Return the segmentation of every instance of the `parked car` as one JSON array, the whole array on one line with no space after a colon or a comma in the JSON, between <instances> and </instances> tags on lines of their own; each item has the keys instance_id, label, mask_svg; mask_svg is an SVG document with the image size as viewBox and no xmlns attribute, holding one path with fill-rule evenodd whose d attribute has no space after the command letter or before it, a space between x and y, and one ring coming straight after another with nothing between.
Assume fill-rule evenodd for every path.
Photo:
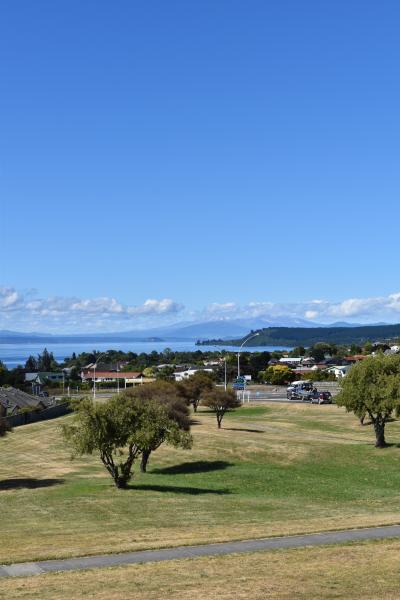
<instances>
[{"instance_id":1,"label":"parked car","mask_svg":"<svg viewBox=\"0 0 400 600\"><path fill-rule=\"evenodd\" d=\"M49 397L49 393L46 391L42 391L40 392L39 392L38 396L41 397Z\"/></svg>"},{"instance_id":2,"label":"parked car","mask_svg":"<svg viewBox=\"0 0 400 600\"><path fill-rule=\"evenodd\" d=\"M317 391L313 386L312 382L306 381L301 381L299 382L295 382L287 388L287 398L291 400L298 400L307 401L311 402L313 396Z\"/></svg>"},{"instance_id":3,"label":"parked car","mask_svg":"<svg viewBox=\"0 0 400 600\"><path fill-rule=\"evenodd\" d=\"M311 403L322 404L332 404L332 396L330 392L329 391L325 391L323 392L317 392L317 395L313 396L311 400Z\"/></svg>"}]
</instances>

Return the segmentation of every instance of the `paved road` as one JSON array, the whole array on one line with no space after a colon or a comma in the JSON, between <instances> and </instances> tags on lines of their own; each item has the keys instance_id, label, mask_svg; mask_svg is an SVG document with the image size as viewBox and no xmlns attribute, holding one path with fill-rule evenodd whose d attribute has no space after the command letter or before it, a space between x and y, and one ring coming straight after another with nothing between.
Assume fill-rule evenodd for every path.
<instances>
[{"instance_id":1,"label":"paved road","mask_svg":"<svg viewBox=\"0 0 400 600\"><path fill-rule=\"evenodd\" d=\"M387 526L331 532L249 540L193 546L185 546L164 549L133 552L77 558L41 561L0 566L0 577L21 576L28 576L58 571L73 571L85 569L164 561L178 559L223 555L234 553L252 552L313 546L370 540L387 538L400 537L400 525Z\"/></svg>"}]
</instances>

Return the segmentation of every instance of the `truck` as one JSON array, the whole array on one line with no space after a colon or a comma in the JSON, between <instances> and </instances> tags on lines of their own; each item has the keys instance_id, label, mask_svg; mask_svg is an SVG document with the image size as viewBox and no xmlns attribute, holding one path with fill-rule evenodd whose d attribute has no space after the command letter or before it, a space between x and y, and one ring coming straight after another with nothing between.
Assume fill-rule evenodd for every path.
<instances>
[{"instance_id":1,"label":"truck","mask_svg":"<svg viewBox=\"0 0 400 600\"><path fill-rule=\"evenodd\" d=\"M302 380L300 381L295 381L290 384L287 389L287 399L292 400L296 400L309 401L311 402L313 395L315 389L313 383L309 380Z\"/></svg>"}]
</instances>

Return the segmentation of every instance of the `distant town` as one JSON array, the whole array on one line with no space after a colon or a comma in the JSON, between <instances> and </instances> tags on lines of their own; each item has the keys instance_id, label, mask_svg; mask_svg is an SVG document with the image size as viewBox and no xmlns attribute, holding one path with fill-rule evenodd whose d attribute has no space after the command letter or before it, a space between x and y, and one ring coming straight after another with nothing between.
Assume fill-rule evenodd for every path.
<instances>
[{"instance_id":1,"label":"distant town","mask_svg":"<svg viewBox=\"0 0 400 600\"><path fill-rule=\"evenodd\" d=\"M245 387L250 390L252 385L286 385L296 380L316 382L340 382L354 365L369 356L379 354L390 355L400 353L400 341L394 338L390 341L366 341L362 344L337 344L319 341L308 347L300 345L289 350L259 351L246 351L246 344L253 344L261 332L252 332L240 342L237 352L224 350L184 352L166 348L161 352L138 353L110 350L103 352L84 352L67 357L61 362L56 360L53 353L45 349L37 356L29 356L23 365L10 369L0 361L0 400L6 409L6 415L14 415L22 411L44 409L68 396L105 391L116 391L161 380L182 382L199 373L207 374L216 384L241 390ZM322 329L329 340L333 336L331 331ZM241 385L237 380L241 375Z\"/></svg>"}]
</instances>

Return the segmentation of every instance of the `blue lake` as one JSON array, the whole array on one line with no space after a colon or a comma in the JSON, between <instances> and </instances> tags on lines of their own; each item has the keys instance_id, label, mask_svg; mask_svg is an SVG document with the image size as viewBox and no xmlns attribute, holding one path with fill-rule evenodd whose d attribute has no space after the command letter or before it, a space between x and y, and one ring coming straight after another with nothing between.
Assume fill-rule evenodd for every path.
<instances>
[{"instance_id":1,"label":"blue lake","mask_svg":"<svg viewBox=\"0 0 400 600\"><path fill-rule=\"evenodd\" d=\"M45 347L54 354L56 360L61 361L65 358L71 356L74 351L77 354L84 352L90 352L94 350L102 352L112 349L126 352L130 351L136 353L144 352L149 353L153 351L162 352L166 347L170 348L174 351L215 351L221 349L237 352L239 347L231 346L196 346L195 340L170 341L166 340L164 341L121 341L113 343L109 341L101 342L78 342L60 343L48 341L45 342L41 341L33 343L0 343L0 360L7 365L8 368L13 368L19 365L23 365L30 355L36 355L42 352ZM269 346L261 347L246 347L242 351L250 352L259 351L285 350L290 348L284 347L273 347Z\"/></svg>"}]
</instances>

